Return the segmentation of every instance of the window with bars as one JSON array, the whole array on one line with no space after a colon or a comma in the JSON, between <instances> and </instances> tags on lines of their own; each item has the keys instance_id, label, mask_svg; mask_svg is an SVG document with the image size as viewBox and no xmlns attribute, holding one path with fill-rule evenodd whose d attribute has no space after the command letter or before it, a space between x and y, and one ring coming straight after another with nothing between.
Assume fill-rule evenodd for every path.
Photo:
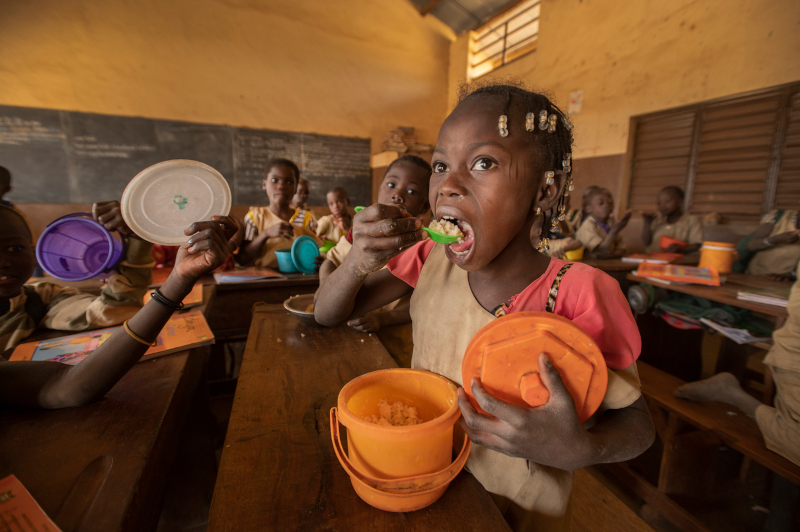
<instances>
[{"instance_id":1,"label":"window with bars","mask_svg":"<svg viewBox=\"0 0 800 532\"><path fill-rule=\"evenodd\" d=\"M472 80L535 50L538 38L540 9L540 0L527 0L517 5L512 9L496 18L483 27L470 33L470 39L467 78Z\"/></svg>"},{"instance_id":2,"label":"window with bars","mask_svg":"<svg viewBox=\"0 0 800 532\"><path fill-rule=\"evenodd\" d=\"M628 208L652 210L659 190L668 185L679 186L686 191L685 209L698 215L718 211L730 222L757 222L762 214L776 208L800 209L800 84L793 84L742 96L729 98L635 118L635 133L628 200Z\"/></svg>"}]
</instances>

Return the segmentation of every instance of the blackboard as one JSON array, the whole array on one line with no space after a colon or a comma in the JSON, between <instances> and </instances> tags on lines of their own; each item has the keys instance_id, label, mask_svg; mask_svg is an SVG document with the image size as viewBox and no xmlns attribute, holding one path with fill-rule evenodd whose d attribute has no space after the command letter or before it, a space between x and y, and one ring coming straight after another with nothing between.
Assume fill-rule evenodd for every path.
<instances>
[{"instance_id":1,"label":"blackboard","mask_svg":"<svg viewBox=\"0 0 800 532\"><path fill-rule=\"evenodd\" d=\"M17 203L85 203L120 198L125 186L138 172L155 163L171 159L191 159L206 163L218 170L229 181L235 205L265 205L268 201L262 187L267 161L282 156L293 161L301 168L301 176L311 181L309 205L326 205L326 191L335 186L344 186L349 193L352 205L370 204L370 139L243 128L227 126L9 106L0 106L0 164L12 172L12 190L6 198Z\"/></svg>"}]
</instances>

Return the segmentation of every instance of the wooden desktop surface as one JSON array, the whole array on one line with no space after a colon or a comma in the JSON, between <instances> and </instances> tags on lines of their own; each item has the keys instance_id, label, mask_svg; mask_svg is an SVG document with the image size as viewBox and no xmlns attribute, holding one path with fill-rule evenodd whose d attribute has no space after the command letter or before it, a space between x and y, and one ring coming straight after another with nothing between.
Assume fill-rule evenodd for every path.
<instances>
[{"instance_id":1,"label":"wooden desktop surface","mask_svg":"<svg viewBox=\"0 0 800 532\"><path fill-rule=\"evenodd\" d=\"M483 531L510 530L489 495L471 474L462 471L449 487L441 499L426 509L407 513L394 513L378 510L366 504L354 492L349 478L333 454L329 424L329 409L336 405L339 390L351 379L368 372L397 366L375 335L368 336L346 327L324 328L304 325L279 305L257 305L254 311L209 516L208 531L273 530L369 530L436 531L473 529Z\"/></svg>"},{"instance_id":2,"label":"wooden desktop surface","mask_svg":"<svg viewBox=\"0 0 800 532\"><path fill-rule=\"evenodd\" d=\"M53 410L0 409L0 478L14 473L63 532L154 531L159 516L168 473L175 454L182 426L205 365L209 347L204 346L137 363L99 402L82 407ZM204 287L204 310L213 297L215 287ZM51 331L37 339L54 336Z\"/></svg>"},{"instance_id":3,"label":"wooden desktop surface","mask_svg":"<svg viewBox=\"0 0 800 532\"><path fill-rule=\"evenodd\" d=\"M630 271L635 271L640 263L623 261L622 258L608 259L596 259L592 258L579 261L579 262L607 272ZM673 264L688 265L697 265L700 256L690 254L682 257L673 262Z\"/></svg>"},{"instance_id":4,"label":"wooden desktop surface","mask_svg":"<svg viewBox=\"0 0 800 532\"><path fill-rule=\"evenodd\" d=\"M252 307L259 302L280 304L293 295L314 293L319 285L319 278L317 274L309 275L296 273L294 274L283 274L286 278L278 279L267 279L243 283L218 284L214 304L208 316L209 325L219 339L234 336L245 336L250 327L252 316Z\"/></svg>"},{"instance_id":5,"label":"wooden desktop surface","mask_svg":"<svg viewBox=\"0 0 800 532\"><path fill-rule=\"evenodd\" d=\"M772 281L760 276L737 273L729 273L725 283L719 286L711 286L692 284L669 284L631 274L627 274L627 279L639 283L643 283L725 304L784 319L788 316L787 309L783 307L768 305L737 299L738 292L742 290L752 290L776 288L785 289L791 287L790 283Z\"/></svg>"}]
</instances>

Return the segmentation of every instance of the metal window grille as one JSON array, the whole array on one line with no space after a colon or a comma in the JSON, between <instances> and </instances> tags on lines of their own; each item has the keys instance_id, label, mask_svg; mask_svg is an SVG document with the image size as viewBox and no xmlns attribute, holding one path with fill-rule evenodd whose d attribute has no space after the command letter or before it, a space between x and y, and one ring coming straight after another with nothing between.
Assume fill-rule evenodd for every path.
<instances>
[{"instance_id":1,"label":"metal window grille","mask_svg":"<svg viewBox=\"0 0 800 532\"><path fill-rule=\"evenodd\" d=\"M509 11L489 22L486 26L470 33L470 40L467 77L472 80L531 52L536 49L538 38L540 11L541 5L539 0L528 0L519 4Z\"/></svg>"}]
</instances>

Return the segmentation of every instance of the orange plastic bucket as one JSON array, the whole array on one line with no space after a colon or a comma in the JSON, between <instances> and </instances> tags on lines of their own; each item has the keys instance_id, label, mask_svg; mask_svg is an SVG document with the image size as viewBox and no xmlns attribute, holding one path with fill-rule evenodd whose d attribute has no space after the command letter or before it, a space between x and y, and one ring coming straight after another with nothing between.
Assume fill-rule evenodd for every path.
<instances>
[{"instance_id":1,"label":"orange plastic bucket","mask_svg":"<svg viewBox=\"0 0 800 532\"><path fill-rule=\"evenodd\" d=\"M454 426L460 415L457 400L457 388L451 381L437 374L425 371L408 369L390 369L371 372L353 380L343 387L338 398L338 408L331 409L331 433L334 450L341 464L350 476L353 487L361 499L379 509L397 512L413 511L426 507L438 499L465 464L472 444L465 435L458 458L453 459L453 442ZM378 414L378 402L384 398L391 404L396 401L415 407L424 423L411 426L386 426L364 421L363 417ZM343 449L339 434L339 422L347 428L347 452Z\"/></svg>"},{"instance_id":2,"label":"orange plastic bucket","mask_svg":"<svg viewBox=\"0 0 800 532\"><path fill-rule=\"evenodd\" d=\"M738 255L735 244L720 242L714 242L708 241L703 243L698 267L714 267L719 274L724 274L731 273L733 264L737 259Z\"/></svg>"}]
</instances>

